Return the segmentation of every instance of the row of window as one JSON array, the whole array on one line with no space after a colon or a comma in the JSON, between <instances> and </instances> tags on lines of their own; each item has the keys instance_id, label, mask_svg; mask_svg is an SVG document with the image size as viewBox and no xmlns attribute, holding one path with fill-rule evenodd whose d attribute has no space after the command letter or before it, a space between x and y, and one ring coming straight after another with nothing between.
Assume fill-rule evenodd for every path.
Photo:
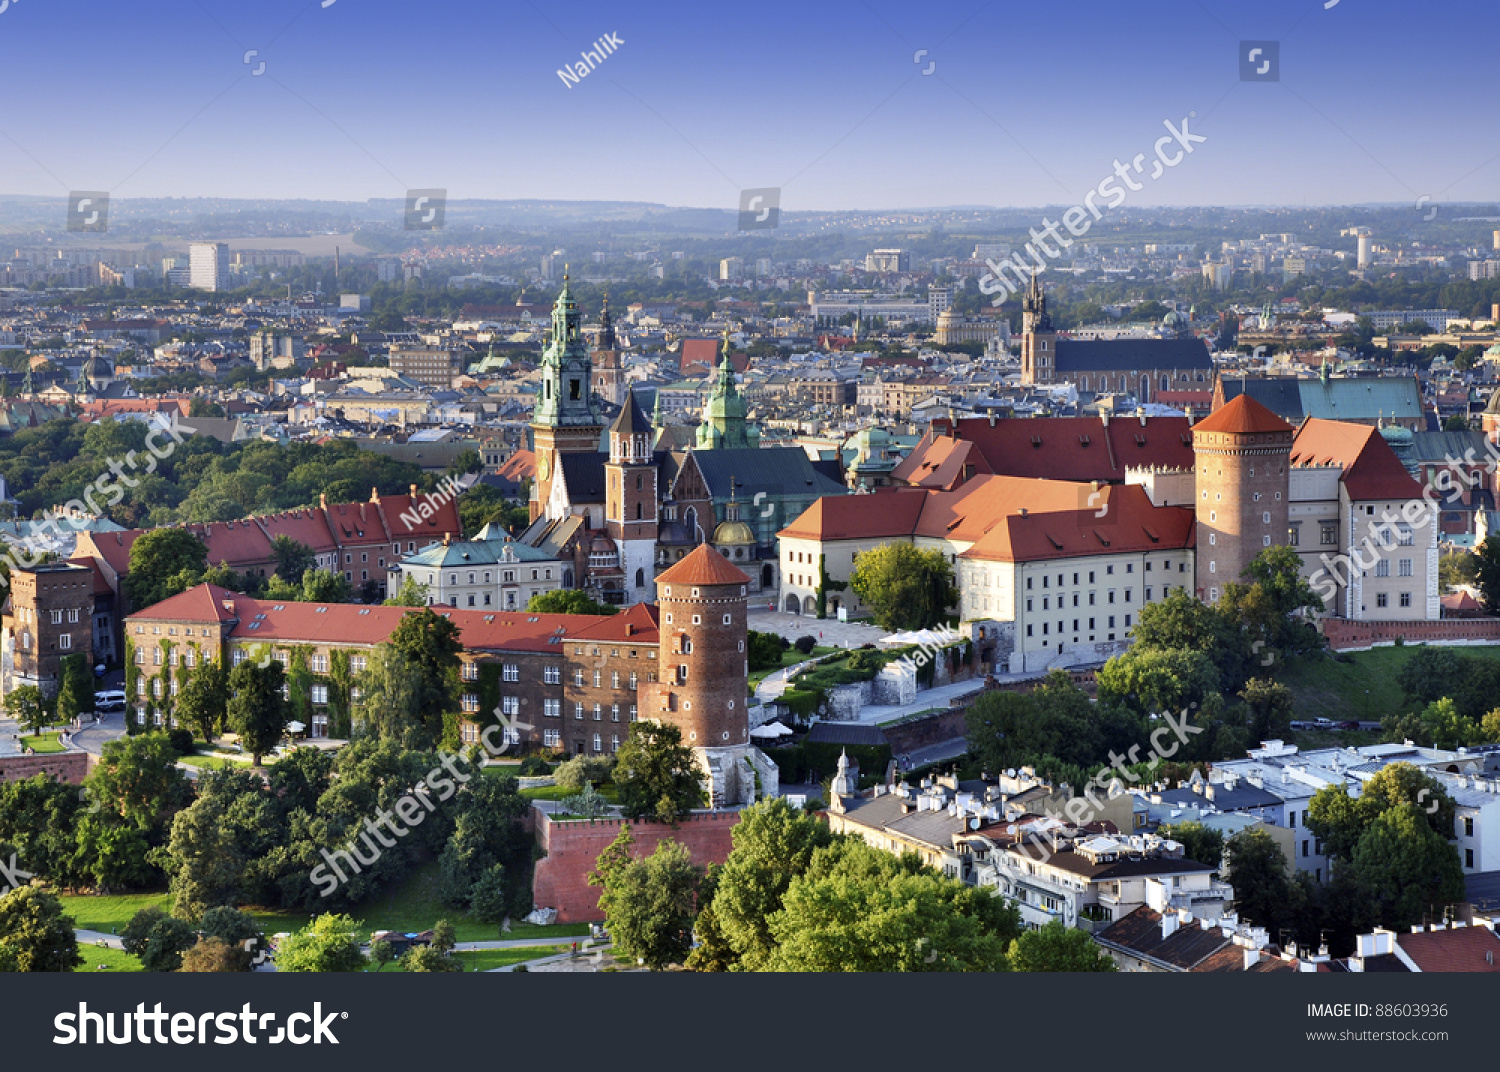
<instances>
[{"instance_id":1,"label":"row of window","mask_svg":"<svg viewBox=\"0 0 1500 1072\"><path fill-rule=\"evenodd\" d=\"M1050 622L1041 622L1041 635L1046 636L1051 635ZM1060 636L1064 634L1066 621L1061 619L1057 624L1056 634ZM1081 619L1072 619L1072 633L1081 633L1080 626ZM1112 629L1116 628L1116 616L1110 615L1107 619L1107 628ZM1090 617L1087 621L1087 630L1096 630L1096 618ZM1127 613L1124 617L1124 628L1129 629L1132 624L1132 615ZM1029 638L1034 636L1035 624L1027 624L1026 629L1026 634ZM1109 639L1114 640L1114 634L1110 633Z\"/></svg>"},{"instance_id":2,"label":"row of window","mask_svg":"<svg viewBox=\"0 0 1500 1072\"><path fill-rule=\"evenodd\" d=\"M562 748L562 742L561 731L556 729L545 729L543 737L543 743L546 748ZM593 752L602 753L604 749L603 734L595 733L592 737ZM613 753L619 750L621 739L618 734L612 734L609 739L609 751Z\"/></svg>"}]
</instances>

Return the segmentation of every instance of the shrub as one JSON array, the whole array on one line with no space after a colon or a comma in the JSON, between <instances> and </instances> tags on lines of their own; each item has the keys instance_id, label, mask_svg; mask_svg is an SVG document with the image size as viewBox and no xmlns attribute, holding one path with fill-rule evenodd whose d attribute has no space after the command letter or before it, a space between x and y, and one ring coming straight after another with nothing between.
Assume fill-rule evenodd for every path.
<instances>
[{"instance_id":1,"label":"shrub","mask_svg":"<svg viewBox=\"0 0 1500 1072\"><path fill-rule=\"evenodd\" d=\"M545 776L551 774L553 769L551 765L540 755L529 755L522 759L519 768L519 774L524 777Z\"/></svg>"},{"instance_id":2,"label":"shrub","mask_svg":"<svg viewBox=\"0 0 1500 1072\"><path fill-rule=\"evenodd\" d=\"M553 773L556 784L564 788L573 789L581 789L585 783L596 785L609 780L613 769L613 758L604 756L577 755L557 766Z\"/></svg>"},{"instance_id":3,"label":"shrub","mask_svg":"<svg viewBox=\"0 0 1500 1072\"><path fill-rule=\"evenodd\" d=\"M195 750L194 739L192 732L184 728L174 728L168 732L169 743L173 750L180 756L185 756L193 754Z\"/></svg>"},{"instance_id":4,"label":"shrub","mask_svg":"<svg viewBox=\"0 0 1500 1072\"><path fill-rule=\"evenodd\" d=\"M816 639L810 635L805 635L795 640L794 645L799 652L805 656L810 654L816 646Z\"/></svg>"}]
</instances>

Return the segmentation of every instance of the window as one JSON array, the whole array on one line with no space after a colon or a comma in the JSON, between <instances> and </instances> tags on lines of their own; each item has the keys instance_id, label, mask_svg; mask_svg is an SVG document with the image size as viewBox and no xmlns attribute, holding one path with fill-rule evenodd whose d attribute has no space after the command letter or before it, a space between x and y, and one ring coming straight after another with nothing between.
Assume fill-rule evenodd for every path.
<instances>
[{"instance_id":1,"label":"window","mask_svg":"<svg viewBox=\"0 0 1500 1072\"><path fill-rule=\"evenodd\" d=\"M78 609L74 608L68 610L68 623L77 623L80 619L80 613Z\"/></svg>"},{"instance_id":2,"label":"window","mask_svg":"<svg viewBox=\"0 0 1500 1072\"><path fill-rule=\"evenodd\" d=\"M1338 538L1336 523L1322 523L1320 526L1320 546L1336 546Z\"/></svg>"},{"instance_id":3,"label":"window","mask_svg":"<svg viewBox=\"0 0 1500 1072\"><path fill-rule=\"evenodd\" d=\"M1467 816L1463 818L1464 826L1464 833L1466 837L1474 837L1474 820L1472 816Z\"/></svg>"},{"instance_id":4,"label":"window","mask_svg":"<svg viewBox=\"0 0 1500 1072\"><path fill-rule=\"evenodd\" d=\"M461 680L468 681L479 680L478 664L471 662L465 662L461 664Z\"/></svg>"},{"instance_id":5,"label":"window","mask_svg":"<svg viewBox=\"0 0 1500 1072\"><path fill-rule=\"evenodd\" d=\"M1375 575L1378 577L1388 577L1390 574L1390 564L1388 560L1382 559L1376 563Z\"/></svg>"},{"instance_id":6,"label":"window","mask_svg":"<svg viewBox=\"0 0 1500 1072\"><path fill-rule=\"evenodd\" d=\"M504 681L509 682L519 682L519 664L504 664L502 676Z\"/></svg>"},{"instance_id":7,"label":"window","mask_svg":"<svg viewBox=\"0 0 1500 1072\"><path fill-rule=\"evenodd\" d=\"M561 668L557 666L546 666L544 669L544 683L551 685L560 684L561 678Z\"/></svg>"},{"instance_id":8,"label":"window","mask_svg":"<svg viewBox=\"0 0 1500 1072\"><path fill-rule=\"evenodd\" d=\"M1471 849L1465 849L1465 868L1473 868L1474 864L1474 851Z\"/></svg>"},{"instance_id":9,"label":"window","mask_svg":"<svg viewBox=\"0 0 1500 1072\"><path fill-rule=\"evenodd\" d=\"M561 743L560 734L560 730L554 729L548 729L544 731L544 746L552 748L559 747Z\"/></svg>"},{"instance_id":10,"label":"window","mask_svg":"<svg viewBox=\"0 0 1500 1072\"><path fill-rule=\"evenodd\" d=\"M1310 856L1309 848L1310 842L1307 838L1302 841L1302 855L1305 859Z\"/></svg>"},{"instance_id":11,"label":"window","mask_svg":"<svg viewBox=\"0 0 1500 1072\"><path fill-rule=\"evenodd\" d=\"M463 693L461 696L461 710L464 712L477 712L479 709L479 702L477 694L473 693Z\"/></svg>"},{"instance_id":12,"label":"window","mask_svg":"<svg viewBox=\"0 0 1500 1072\"><path fill-rule=\"evenodd\" d=\"M616 703L611 705L611 721L617 723L620 721L620 705Z\"/></svg>"},{"instance_id":13,"label":"window","mask_svg":"<svg viewBox=\"0 0 1500 1072\"><path fill-rule=\"evenodd\" d=\"M1300 546L1300 526L1296 524L1289 526L1288 535L1288 542L1290 546L1295 547Z\"/></svg>"},{"instance_id":14,"label":"window","mask_svg":"<svg viewBox=\"0 0 1500 1072\"><path fill-rule=\"evenodd\" d=\"M322 704L326 705L328 701L328 687L325 685L314 685L311 689L311 699L314 704Z\"/></svg>"},{"instance_id":15,"label":"window","mask_svg":"<svg viewBox=\"0 0 1500 1072\"><path fill-rule=\"evenodd\" d=\"M50 612L51 624L61 624L63 620L62 611L59 609L55 609Z\"/></svg>"},{"instance_id":16,"label":"window","mask_svg":"<svg viewBox=\"0 0 1500 1072\"><path fill-rule=\"evenodd\" d=\"M502 698L502 704L501 708L504 715L511 716L519 715L519 698L515 696L506 696Z\"/></svg>"},{"instance_id":17,"label":"window","mask_svg":"<svg viewBox=\"0 0 1500 1072\"><path fill-rule=\"evenodd\" d=\"M620 689L620 675L618 671L611 671L611 689Z\"/></svg>"},{"instance_id":18,"label":"window","mask_svg":"<svg viewBox=\"0 0 1500 1072\"><path fill-rule=\"evenodd\" d=\"M620 738L618 734L611 735L611 752L617 752L620 745Z\"/></svg>"},{"instance_id":19,"label":"window","mask_svg":"<svg viewBox=\"0 0 1500 1072\"><path fill-rule=\"evenodd\" d=\"M575 701L575 720L583 720L583 703Z\"/></svg>"},{"instance_id":20,"label":"window","mask_svg":"<svg viewBox=\"0 0 1500 1072\"><path fill-rule=\"evenodd\" d=\"M593 736L593 750L596 754L602 752L602 738L601 734L595 733Z\"/></svg>"},{"instance_id":21,"label":"window","mask_svg":"<svg viewBox=\"0 0 1500 1072\"><path fill-rule=\"evenodd\" d=\"M316 673L327 673L329 668L329 656L321 654L315 654L310 657L310 669Z\"/></svg>"},{"instance_id":22,"label":"window","mask_svg":"<svg viewBox=\"0 0 1500 1072\"><path fill-rule=\"evenodd\" d=\"M1399 605L1402 607L1411 607L1411 592L1401 592L1399 599Z\"/></svg>"},{"instance_id":23,"label":"window","mask_svg":"<svg viewBox=\"0 0 1500 1072\"><path fill-rule=\"evenodd\" d=\"M363 672L367 666L367 657L357 655L351 656L350 663L351 671L358 672Z\"/></svg>"},{"instance_id":24,"label":"window","mask_svg":"<svg viewBox=\"0 0 1500 1072\"><path fill-rule=\"evenodd\" d=\"M1409 526L1402 525L1398 529L1398 544L1401 546L1410 546L1414 545L1414 530Z\"/></svg>"},{"instance_id":25,"label":"window","mask_svg":"<svg viewBox=\"0 0 1500 1072\"><path fill-rule=\"evenodd\" d=\"M1376 595L1376 606L1383 608L1388 606L1388 594L1383 592Z\"/></svg>"},{"instance_id":26,"label":"window","mask_svg":"<svg viewBox=\"0 0 1500 1072\"><path fill-rule=\"evenodd\" d=\"M598 688L601 687L602 681L602 671L595 669L592 675L592 683L594 688Z\"/></svg>"},{"instance_id":27,"label":"window","mask_svg":"<svg viewBox=\"0 0 1500 1072\"><path fill-rule=\"evenodd\" d=\"M1402 577L1413 577L1413 559L1400 559L1398 563L1398 575Z\"/></svg>"},{"instance_id":28,"label":"window","mask_svg":"<svg viewBox=\"0 0 1500 1072\"><path fill-rule=\"evenodd\" d=\"M583 670L580 668L576 668L573 675L574 679L573 682L575 687L582 687L584 683Z\"/></svg>"},{"instance_id":29,"label":"window","mask_svg":"<svg viewBox=\"0 0 1500 1072\"><path fill-rule=\"evenodd\" d=\"M546 699L544 702L544 715L548 717L560 717L561 709L561 701L554 699Z\"/></svg>"},{"instance_id":30,"label":"window","mask_svg":"<svg viewBox=\"0 0 1500 1072\"><path fill-rule=\"evenodd\" d=\"M196 653L194 649L189 648L184 655L185 666L190 669L196 667Z\"/></svg>"}]
</instances>

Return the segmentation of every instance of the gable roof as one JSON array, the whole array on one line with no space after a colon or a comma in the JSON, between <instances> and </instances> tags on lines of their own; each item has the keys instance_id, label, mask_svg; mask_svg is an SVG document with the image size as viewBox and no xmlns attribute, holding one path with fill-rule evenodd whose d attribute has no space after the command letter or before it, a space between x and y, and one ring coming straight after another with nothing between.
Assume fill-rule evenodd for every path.
<instances>
[{"instance_id":1,"label":"gable roof","mask_svg":"<svg viewBox=\"0 0 1500 1072\"><path fill-rule=\"evenodd\" d=\"M1402 951L1424 972L1500 972L1500 938L1483 925L1397 934L1396 941Z\"/></svg>"},{"instance_id":2,"label":"gable roof","mask_svg":"<svg viewBox=\"0 0 1500 1072\"><path fill-rule=\"evenodd\" d=\"M577 452L556 455L560 465L569 502L574 504L605 502L605 476L604 467L608 456L595 452Z\"/></svg>"},{"instance_id":3,"label":"gable roof","mask_svg":"<svg viewBox=\"0 0 1500 1072\"><path fill-rule=\"evenodd\" d=\"M1079 339L1060 337L1055 342L1055 367L1058 374L1103 371L1153 371L1161 369L1195 369L1210 371L1213 367L1207 344L1197 338Z\"/></svg>"},{"instance_id":4,"label":"gable roof","mask_svg":"<svg viewBox=\"0 0 1500 1072\"><path fill-rule=\"evenodd\" d=\"M989 472L1002 475L1062 480L1124 482L1127 467L1191 469L1194 463L1188 419L1180 416L1160 417L1117 417L1106 421L1093 417L1007 418L991 420L987 417L964 418L954 422L934 421L934 429L951 429L958 438L974 442ZM926 453L919 443L903 464L909 472L925 463ZM941 449L935 438L929 449Z\"/></svg>"},{"instance_id":5,"label":"gable roof","mask_svg":"<svg viewBox=\"0 0 1500 1072\"><path fill-rule=\"evenodd\" d=\"M989 473L993 471L976 444L969 440L947 436L940 436L928 431L910 454L899 462L891 474L893 480L912 486L952 490L964 476L967 466L973 465L975 473Z\"/></svg>"},{"instance_id":6,"label":"gable roof","mask_svg":"<svg viewBox=\"0 0 1500 1072\"><path fill-rule=\"evenodd\" d=\"M703 543L681 560L655 578L659 585L672 583L694 585L749 584L750 578L707 544Z\"/></svg>"},{"instance_id":7,"label":"gable roof","mask_svg":"<svg viewBox=\"0 0 1500 1072\"><path fill-rule=\"evenodd\" d=\"M1410 499L1422 496L1422 488L1408 473L1378 429L1373 426L1309 418L1298 431L1293 443L1291 459L1292 466L1342 466L1343 472L1340 478L1352 500Z\"/></svg>"},{"instance_id":8,"label":"gable roof","mask_svg":"<svg viewBox=\"0 0 1500 1072\"><path fill-rule=\"evenodd\" d=\"M772 498L825 496L846 494L847 488L817 470L801 447L768 447L700 450L692 452L692 458L714 498L727 500L732 493L741 500L752 500L761 491Z\"/></svg>"},{"instance_id":9,"label":"gable roof","mask_svg":"<svg viewBox=\"0 0 1500 1072\"><path fill-rule=\"evenodd\" d=\"M921 491L904 491L892 489L865 495L826 496L817 500L787 527L778 533L778 537L812 539L822 542L846 539L906 536L913 532L929 493Z\"/></svg>"}]
</instances>

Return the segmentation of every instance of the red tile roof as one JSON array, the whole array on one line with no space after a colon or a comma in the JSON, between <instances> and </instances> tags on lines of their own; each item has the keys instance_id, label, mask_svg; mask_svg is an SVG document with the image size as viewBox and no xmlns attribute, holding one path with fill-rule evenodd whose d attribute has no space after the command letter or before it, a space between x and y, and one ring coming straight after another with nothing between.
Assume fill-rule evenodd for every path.
<instances>
[{"instance_id":1,"label":"red tile roof","mask_svg":"<svg viewBox=\"0 0 1500 1072\"><path fill-rule=\"evenodd\" d=\"M1500 939L1485 926L1469 926L1455 929L1398 934L1395 941L1422 972L1500 972Z\"/></svg>"},{"instance_id":2,"label":"red tile roof","mask_svg":"<svg viewBox=\"0 0 1500 1072\"><path fill-rule=\"evenodd\" d=\"M891 490L868 495L835 496L819 499L779 536L823 541L921 536L973 544L961 557L1006 561L1026 561L1096 554L1177 549L1194 546L1196 529L1191 508L1154 506L1144 489L1137 485L1109 485L991 475L973 477L956 490Z\"/></svg>"},{"instance_id":3,"label":"red tile roof","mask_svg":"<svg viewBox=\"0 0 1500 1072\"><path fill-rule=\"evenodd\" d=\"M1408 473L1377 428L1371 426L1313 418L1308 418L1299 429L1293 441L1291 461L1294 466L1338 466L1343 468L1341 479L1352 500L1397 500L1421 497L1422 488Z\"/></svg>"},{"instance_id":4,"label":"red tile roof","mask_svg":"<svg viewBox=\"0 0 1500 1072\"><path fill-rule=\"evenodd\" d=\"M404 616L422 611L418 608L294 602L255 599L205 583L128 617L127 622L173 621L235 623L228 637L248 642L313 643L372 647L388 638ZM634 609L616 616L575 615L471 610L431 607L434 612L458 625L461 642L466 650L561 651L562 638L624 639L627 623L636 629L630 638L644 645L658 642L654 609Z\"/></svg>"},{"instance_id":5,"label":"red tile roof","mask_svg":"<svg viewBox=\"0 0 1500 1072\"><path fill-rule=\"evenodd\" d=\"M1247 394L1241 394L1193 427L1194 432L1214 432L1232 434L1262 433L1291 430L1291 425L1264 405L1256 401Z\"/></svg>"},{"instance_id":6,"label":"red tile roof","mask_svg":"<svg viewBox=\"0 0 1500 1072\"><path fill-rule=\"evenodd\" d=\"M1195 464L1186 417L1115 417L1106 422L1094 417L1011 418L994 420L982 417L961 419L955 423L958 437L975 443L990 472L1003 475L1061 480L1124 482L1127 467L1191 468ZM943 422L935 422L935 427L947 427ZM918 449L907 460L918 457Z\"/></svg>"},{"instance_id":7,"label":"red tile roof","mask_svg":"<svg viewBox=\"0 0 1500 1072\"><path fill-rule=\"evenodd\" d=\"M705 542L656 578L657 584L672 583L693 585L748 584L751 579Z\"/></svg>"},{"instance_id":8,"label":"red tile roof","mask_svg":"<svg viewBox=\"0 0 1500 1072\"><path fill-rule=\"evenodd\" d=\"M526 479L534 479L536 470L536 457L533 451L521 449L513 453L497 470L497 475L516 482Z\"/></svg>"},{"instance_id":9,"label":"red tile roof","mask_svg":"<svg viewBox=\"0 0 1500 1072\"><path fill-rule=\"evenodd\" d=\"M947 436L936 436L929 431L906 458L901 461L892 472L892 479L910 486L951 490L964 480L967 467L972 466L974 475L992 473L993 469L973 441Z\"/></svg>"}]
</instances>

